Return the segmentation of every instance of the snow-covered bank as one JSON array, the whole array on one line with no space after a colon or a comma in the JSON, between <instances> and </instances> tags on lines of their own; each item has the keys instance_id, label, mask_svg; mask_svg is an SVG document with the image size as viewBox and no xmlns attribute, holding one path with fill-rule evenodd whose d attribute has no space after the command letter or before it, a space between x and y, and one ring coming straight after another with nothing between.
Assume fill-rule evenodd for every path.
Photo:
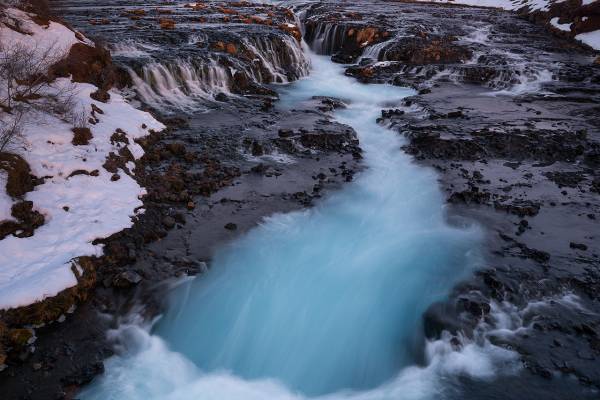
<instances>
[{"instance_id":1,"label":"snow-covered bank","mask_svg":"<svg viewBox=\"0 0 600 400\"><path fill-rule=\"evenodd\" d=\"M540 16L538 19L546 21L550 27L560 32L564 32L579 41L595 49L600 51L600 19L598 15L600 4L599 0L580 0L580 4L575 6L565 0L415 0L423 2L458 4L480 7L490 7L519 12L525 14Z\"/></svg>"},{"instance_id":2,"label":"snow-covered bank","mask_svg":"<svg viewBox=\"0 0 600 400\"><path fill-rule=\"evenodd\" d=\"M466 5L480 7L486 7L499 8L507 10L518 10L527 8L531 11L549 11L552 5L566 2L568 0L418 0L416 1L426 2L445 3ZM598 0L582 0L582 5L588 5Z\"/></svg>"},{"instance_id":3,"label":"snow-covered bank","mask_svg":"<svg viewBox=\"0 0 600 400\"><path fill-rule=\"evenodd\" d=\"M31 173L45 180L21 200L33 201L33 208L44 216L45 222L31 237L21 238L12 235L0 240L0 309L19 307L53 296L78 283L72 268L73 259L81 256L102 254L102 246L91 244L96 239L107 237L132 225L132 217L143 204L140 198L145 192L133 177L134 163L129 161L125 168L117 166L117 173L106 171L105 164L110 154L131 154L135 160L143 155L143 149L133 141L148 134L150 130L162 130L164 126L147 113L138 110L129 104L114 90L110 91L110 99L105 103L94 100L89 96L99 88L89 83L73 83L67 78L59 78L44 90L49 93L67 88L72 95L73 113L79 116L78 120L90 130L92 136L85 145L73 145L74 123L48 111L33 110L29 113L20 138L8 150L21 156L30 165ZM72 45L80 43L88 46L93 44L81 35L56 22L39 25L30 14L13 8L4 12L14 21L20 22L18 31L8 26L6 20L0 24L0 39L2 43L19 44L43 52L49 48L58 54L66 54ZM13 201L5 192L6 175L0 175L0 221L10 218L10 208ZM11 114L0 111L0 118L9 119Z\"/></svg>"},{"instance_id":4,"label":"snow-covered bank","mask_svg":"<svg viewBox=\"0 0 600 400\"><path fill-rule=\"evenodd\" d=\"M12 219L11 212L11 207L13 202L4 189L0 190L0 221L4 220L8 220ZM6 187L7 181L7 175L5 171L0 170L0 188L4 188Z\"/></svg>"},{"instance_id":5,"label":"snow-covered bank","mask_svg":"<svg viewBox=\"0 0 600 400\"><path fill-rule=\"evenodd\" d=\"M582 42L595 49L600 50L600 30L596 30L596 31L579 34L575 36L576 39Z\"/></svg>"}]
</instances>

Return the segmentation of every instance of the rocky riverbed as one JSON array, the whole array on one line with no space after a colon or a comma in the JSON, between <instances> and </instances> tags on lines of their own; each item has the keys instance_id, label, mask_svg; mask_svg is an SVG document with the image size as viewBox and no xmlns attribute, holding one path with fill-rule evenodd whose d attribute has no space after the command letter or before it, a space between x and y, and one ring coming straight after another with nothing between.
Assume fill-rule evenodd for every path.
<instances>
[{"instance_id":1,"label":"rocky riverbed","mask_svg":"<svg viewBox=\"0 0 600 400\"><path fill-rule=\"evenodd\" d=\"M456 334L457 349L464 337L476 336L481 320L497 324L500 317L508 333L490 338L494 344L517 351L534 385L551 387L562 375L575 377L579 399L596 395L600 380L597 364L600 357L599 283L600 153L600 69L594 52L570 40L554 37L544 28L506 11L458 6L370 0L359 3L327 2L296 4L292 9L239 2L181 4L145 1L103 3L69 0L52 3L70 24L111 49L118 76L117 83L133 103L148 110L169 127L165 133L151 135L141 142L146 154L138 163L138 178L149 193L144 200L146 211L132 228L104 240L106 254L96 266L96 278L89 299L59 321L36 329L37 341L13 349L8 369L0 374L0 385L9 398L73 398L78 388L103 371L103 361L113 351L104 334L118 323L121 316L140 306L148 319L161 312L163 292L179 278L205 272L215 248L258 224L263 216L309 206L326 192L338 188L360 170L361 148L352 129L333 121L329 112L344 105L343 99L316 98L291 111L277 107L278 83L294 81L309 72L300 47L301 23L305 40L314 50L348 66L346 73L367 84L385 83L416 88L419 94L405 99L402 107L383 109L379 123L392 126L407 139L404 149L419 163L436 169L449 205L451 219L464 216L482 225L486 232L485 267L454 290L448 301L433 305L424 316L424 332L433 340L446 331ZM519 381L507 379L509 396L516 396L527 376ZM480 396L486 390L472 383L472 396Z\"/></svg>"},{"instance_id":2,"label":"rocky riverbed","mask_svg":"<svg viewBox=\"0 0 600 400\"><path fill-rule=\"evenodd\" d=\"M598 215L600 211L598 163L600 152L600 68L595 53L574 43L551 36L544 28L505 11L445 5L435 6L371 1L359 4L322 3L305 8L307 38L317 50L331 55L334 60L350 64L347 73L366 83L386 83L413 86L420 94L406 99L402 108L382 110L380 122L394 127L409 140L404 149L420 163L436 168L453 214L471 217L487 228L487 267L454 290L450 301L435 305L425 315L425 330L430 337L437 337L443 330L471 332L481 318L493 320L499 311L509 317L508 329L523 328L523 332L497 337L493 340L519 352L528 371L548 379L560 373L574 376L584 385L599 387L598 363L599 309L598 295L600 256Z\"/></svg>"}]
</instances>

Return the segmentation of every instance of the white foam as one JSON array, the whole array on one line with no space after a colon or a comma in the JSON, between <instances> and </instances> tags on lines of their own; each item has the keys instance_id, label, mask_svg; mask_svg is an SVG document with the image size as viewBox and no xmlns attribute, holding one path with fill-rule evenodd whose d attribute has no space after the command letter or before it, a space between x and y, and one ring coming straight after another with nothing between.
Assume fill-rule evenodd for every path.
<instances>
[{"instance_id":1,"label":"white foam","mask_svg":"<svg viewBox=\"0 0 600 400\"><path fill-rule=\"evenodd\" d=\"M150 52L154 51L159 50L159 48L150 44L132 41L131 40L118 43L111 44L111 51L113 56L118 56L130 58L147 58L151 56Z\"/></svg>"},{"instance_id":2,"label":"white foam","mask_svg":"<svg viewBox=\"0 0 600 400\"><path fill-rule=\"evenodd\" d=\"M516 96L528 94L543 94L542 88L544 84L553 81L553 73L545 68L541 70L525 70L527 73L521 73L519 79L520 81L509 88L491 93L490 95L497 95Z\"/></svg>"},{"instance_id":3,"label":"white foam","mask_svg":"<svg viewBox=\"0 0 600 400\"><path fill-rule=\"evenodd\" d=\"M220 93L230 93L230 86L232 79L232 74L229 69L221 65L216 61L211 61L199 66L187 60L178 60L168 64L156 62L151 62L143 66L140 75L131 69L128 69L136 91L142 101L156 108L162 109L173 107L183 110L192 111L204 109L201 100L209 99Z\"/></svg>"}]
</instances>

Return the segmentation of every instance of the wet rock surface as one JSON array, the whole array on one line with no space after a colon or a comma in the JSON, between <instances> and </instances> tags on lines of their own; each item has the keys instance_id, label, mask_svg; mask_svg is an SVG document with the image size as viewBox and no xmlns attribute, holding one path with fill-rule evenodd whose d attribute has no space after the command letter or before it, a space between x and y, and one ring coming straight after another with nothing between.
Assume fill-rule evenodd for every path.
<instances>
[{"instance_id":1,"label":"wet rock surface","mask_svg":"<svg viewBox=\"0 0 600 400\"><path fill-rule=\"evenodd\" d=\"M320 3L303 7L307 26L307 39L317 51L332 55L333 60L351 64L345 72L366 83L387 83L414 87L420 94L405 100L401 107L383 110L379 122L393 127L406 138L405 150L421 163L436 169L451 208L450 219L466 217L484 226L487 232L483 266L474 277L455 289L448 301L433 306L425 316L426 336L438 338L443 330L472 333L484 323L506 329L505 335L491 337L492 342L519 352L526 370L544 380L560 380L559 376L573 375L580 383L577 397L592 398L600 383L597 367L600 357L597 340L600 334L600 242L597 216L600 206L596 185L598 176L600 69L594 62L595 54L573 43L548 34L545 29L507 12L456 6L369 1L358 4L342 3ZM358 44L349 32L367 30L380 33ZM518 395L509 390L504 394L510 398ZM510 385L520 386L516 377Z\"/></svg>"}]
</instances>

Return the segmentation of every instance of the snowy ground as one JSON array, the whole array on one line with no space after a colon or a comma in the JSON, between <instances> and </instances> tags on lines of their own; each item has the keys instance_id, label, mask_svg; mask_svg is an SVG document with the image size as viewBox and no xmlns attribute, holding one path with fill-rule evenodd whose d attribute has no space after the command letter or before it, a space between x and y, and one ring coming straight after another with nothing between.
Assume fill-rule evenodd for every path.
<instances>
[{"instance_id":1,"label":"snowy ground","mask_svg":"<svg viewBox=\"0 0 600 400\"><path fill-rule=\"evenodd\" d=\"M127 146L135 158L139 158L144 151L132 140L147 135L150 128L157 131L165 128L149 114L138 110L130 105L116 92L112 91L110 101L106 103L95 102L89 95L98 88L89 84L73 84L67 79L59 79L53 84L55 90L65 85L74 85L76 108L89 117L92 103L105 113L96 115L100 122L89 126L93 135L88 145L74 146L71 142L73 138L73 125L47 113L37 112L29 116L17 151L29 164L34 175L46 178L45 182L26 195L26 199L34 202L34 208L45 216L46 223L36 230L34 236L27 238L7 237L0 241L0 309L24 306L54 295L77 284L76 278L71 269L72 259L79 256L102 254L102 247L91 243L94 239L106 237L131 226L135 210L143 205L139 197L145 192L131 176L119 170L120 179L112 181L112 175L102 167L109 152L119 152L120 143L111 144L110 136L118 129L125 131L130 142ZM26 14L16 10L11 10L14 16L24 20L26 28L33 35L23 35L0 25L0 41L18 42L41 48L51 45L65 52L74 43L80 42L72 31L57 23L51 23L47 29L33 23ZM5 192L6 175L0 175L0 220L9 218L12 200ZM68 176L75 170L98 171L98 176L84 175ZM133 163L129 163L129 170L133 170Z\"/></svg>"},{"instance_id":2,"label":"snowy ground","mask_svg":"<svg viewBox=\"0 0 600 400\"><path fill-rule=\"evenodd\" d=\"M11 215L11 206L13 202L11 198L7 194L4 189L6 185L7 181L7 174L4 170L0 170L0 221L5 220L9 220L13 219Z\"/></svg>"},{"instance_id":3,"label":"snowy ground","mask_svg":"<svg viewBox=\"0 0 600 400\"><path fill-rule=\"evenodd\" d=\"M549 7L552 3L558 3L567 0L419 0L417 1L429 2L446 3L461 4L482 7L490 7L499 8L507 10L517 10L525 7L529 7L531 11L541 10L542 11L547 11Z\"/></svg>"},{"instance_id":4,"label":"snowy ground","mask_svg":"<svg viewBox=\"0 0 600 400\"><path fill-rule=\"evenodd\" d=\"M460 4L482 7L490 7L499 8L507 10L518 10L528 6L531 11L548 11L551 5L557 3L565 2L567 0L419 0L417 1ZM583 0L583 5L589 4L597 0Z\"/></svg>"},{"instance_id":5,"label":"snowy ground","mask_svg":"<svg viewBox=\"0 0 600 400\"><path fill-rule=\"evenodd\" d=\"M466 5L484 7L491 7L514 11L528 7L529 12L540 11L544 12L549 11L552 5L564 2L567 0L418 0L416 1L441 3L462 4ZM600 29L596 31L578 34L575 38L595 49L600 51ZM573 21L566 22L561 24L558 22L560 18L552 18L550 22L554 27L560 30L570 32ZM582 0L582 6L588 5L600 0Z\"/></svg>"},{"instance_id":6,"label":"snowy ground","mask_svg":"<svg viewBox=\"0 0 600 400\"><path fill-rule=\"evenodd\" d=\"M3 43L20 43L37 48L41 53L44 49L51 48L58 53L66 53L72 45L81 42L90 45L94 43L80 35L83 40L78 39L75 32L58 23L50 21L48 26L41 26L37 24L30 19L29 14L17 9L8 9L6 12L9 16L19 21L21 25L20 28L25 31L30 33L30 35L25 35L8 28L2 24L0 27L0 37Z\"/></svg>"},{"instance_id":7,"label":"snowy ground","mask_svg":"<svg viewBox=\"0 0 600 400\"><path fill-rule=\"evenodd\" d=\"M591 32L585 33L583 33L575 36L576 39L586 44L595 49L600 50L600 30L599 30Z\"/></svg>"}]
</instances>

